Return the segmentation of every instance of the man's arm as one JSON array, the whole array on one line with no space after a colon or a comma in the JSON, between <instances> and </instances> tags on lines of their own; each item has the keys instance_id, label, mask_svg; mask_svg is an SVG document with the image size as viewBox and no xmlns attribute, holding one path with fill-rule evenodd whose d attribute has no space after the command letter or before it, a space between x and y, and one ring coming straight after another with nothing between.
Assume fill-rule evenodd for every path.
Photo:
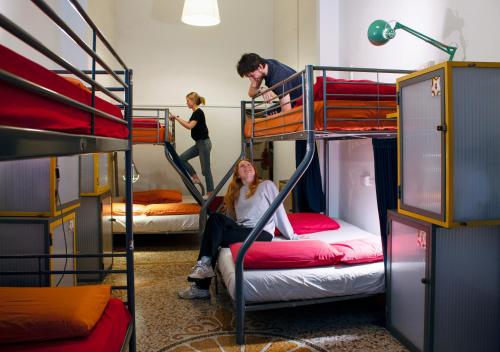
<instances>
[{"instance_id":1,"label":"man's arm","mask_svg":"<svg viewBox=\"0 0 500 352\"><path fill-rule=\"evenodd\" d=\"M290 94L287 94L281 98L280 99L281 111L284 112L289 111L293 108L292 107L290 100Z\"/></svg>"}]
</instances>

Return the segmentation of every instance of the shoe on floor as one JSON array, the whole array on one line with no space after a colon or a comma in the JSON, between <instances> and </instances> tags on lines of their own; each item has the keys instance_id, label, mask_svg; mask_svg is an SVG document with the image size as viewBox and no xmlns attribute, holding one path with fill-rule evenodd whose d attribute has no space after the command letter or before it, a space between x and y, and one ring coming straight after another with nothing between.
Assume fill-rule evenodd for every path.
<instances>
[{"instance_id":1,"label":"shoe on floor","mask_svg":"<svg viewBox=\"0 0 500 352\"><path fill-rule=\"evenodd\" d=\"M184 299L206 299L210 298L210 294L209 290L201 289L197 287L195 283L192 283L189 288L179 291L178 294L179 298Z\"/></svg>"},{"instance_id":2,"label":"shoe on floor","mask_svg":"<svg viewBox=\"0 0 500 352\"><path fill-rule=\"evenodd\" d=\"M211 278L215 276L215 273L212 268L211 265L207 265L200 262L197 262L191 274L188 275L188 279L192 279L199 280L204 279Z\"/></svg>"}]
</instances>

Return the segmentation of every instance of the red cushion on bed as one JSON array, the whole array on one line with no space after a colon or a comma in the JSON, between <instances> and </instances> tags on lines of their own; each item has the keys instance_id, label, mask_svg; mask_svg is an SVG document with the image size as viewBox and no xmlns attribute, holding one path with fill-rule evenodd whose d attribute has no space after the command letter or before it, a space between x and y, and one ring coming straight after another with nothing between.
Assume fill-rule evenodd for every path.
<instances>
[{"instance_id":1,"label":"red cushion on bed","mask_svg":"<svg viewBox=\"0 0 500 352\"><path fill-rule=\"evenodd\" d=\"M355 264L368 263L382 261L384 260L381 240L379 237L373 236L373 238L369 238L353 240L349 240L338 243L330 244L336 250L344 254L340 261L341 263L348 264Z\"/></svg>"},{"instance_id":2,"label":"red cushion on bed","mask_svg":"<svg viewBox=\"0 0 500 352\"><path fill-rule=\"evenodd\" d=\"M337 230L340 226L336 221L329 217L322 214L316 213L291 213L287 214L292 227L295 233L298 235L331 230ZM280 234L279 230L276 227L275 234Z\"/></svg>"},{"instance_id":3,"label":"red cushion on bed","mask_svg":"<svg viewBox=\"0 0 500 352\"><path fill-rule=\"evenodd\" d=\"M244 264L244 269L270 269L299 268L325 266L333 265L339 262L342 255L337 249L322 241L316 240L300 240L296 241L283 241L261 242L254 242L245 255ZM236 243L229 246L232 253L233 259L235 261L242 243Z\"/></svg>"},{"instance_id":4,"label":"red cushion on bed","mask_svg":"<svg viewBox=\"0 0 500 352\"><path fill-rule=\"evenodd\" d=\"M346 94L344 95L331 96L325 97L329 100L369 100L392 101L396 101L396 86L393 84L389 85L385 84L377 85L378 83L370 80L352 80L338 79L331 77L326 77L326 94ZM314 100L316 101L323 100L323 76L318 76L313 88ZM296 103L296 105L302 105L302 99L299 99ZM376 94L383 95L391 95L389 96L371 96Z\"/></svg>"},{"instance_id":5,"label":"red cushion on bed","mask_svg":"<svg viewBox=\"0 0 500 352\"><path fill-rule=\"evenodd\" d=\"M32 343L1 345L0 350L7 352L29 352L33 351L42 352L60 352L64 351L81 352L93 351L97 352L120 351L131 317L123 302L118 299L111 298L108 303L100 319L88 335L84 337L68 339L56 340L38 343Z\"/></svg>"},{"instance_id":6,"label":"red cushion on bed","mask_svg":"<svg viewBox=\"0 0 500 352\"><path fill-rule=\"evenodd\" d=\"M0 80L0 124L11 126L55 131L78 134L90 134L90 113L84 111L14 86ZM17 76L35 83L72 99L90 106L91 102L91 93L69 82L62 77L5 47L0 44L0 68ZM95 116L95 135L119 138L127 138L128 134L127 126L101 117ZM96 108L116 117L122 118L121 110L116 106L96 96L95 104Z\"/></svg>"}]
</instances>

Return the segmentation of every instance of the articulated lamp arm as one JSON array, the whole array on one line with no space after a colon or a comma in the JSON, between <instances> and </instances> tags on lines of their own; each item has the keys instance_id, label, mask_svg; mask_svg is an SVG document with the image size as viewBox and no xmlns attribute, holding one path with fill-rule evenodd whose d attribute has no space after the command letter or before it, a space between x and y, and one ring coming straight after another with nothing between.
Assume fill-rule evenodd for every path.
<instances>
[{"instance_id":1,"label":"articulated lamp arm","mask_svg":"<svg viewBox=\"0 0 500 352\"><path fill-rule=\"evenodd\" d=\"M449 46L442 43L421 33L406 26L398 22L397 21L394 27L394 30L399 29L401 29L415 36L436 47L450 55L449 60L449 61L453 61L453 58L457 49L457 47L453 46Z\"/></svg>"}]
</instances>

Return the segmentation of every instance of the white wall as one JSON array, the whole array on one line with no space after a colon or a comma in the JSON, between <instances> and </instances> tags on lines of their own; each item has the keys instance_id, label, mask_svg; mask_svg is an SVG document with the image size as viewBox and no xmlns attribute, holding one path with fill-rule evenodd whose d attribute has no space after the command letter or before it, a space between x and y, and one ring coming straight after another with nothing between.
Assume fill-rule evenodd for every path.
<instances>
[{"instance_id":1,"label":"white wall","mask_svg":"<svg viewBox=\"0 0 500 352\"><path fill-rule=\"evenodd\" d=\"M396 38L385 45L380 47L373 46L367 39L367 28L374 19L396 20L443 43L450 44L455 42L460 46L454 60L472 60L497 61L500 54L500 47L493 44L497 35L496 24L500 14L500 3L493 0L474 2L459 0L436 1L426 0L418 2L387 0L376 1L364 0L337 1L319 0L319 23L320 61L321 65L388 68L417 69L448 59L447 54L399 29ZM329 208L331 216L339 216L371 232L379 233L376 203L375 187L361 186L360 178L364 175L373 176L373 152L370 142L347 141L339 143L330 143L329 151L330 197ZM363 78L358 75L353 78Z\"/></svg>"},{"instance_id":2,"label":"white wall","mask_svg":"<svg viewBox=\"0 0 500 352\"><path fill-rule=\"evenodd\" d=\"M242 0L219 0L221 24L213 27L193 27L182 23L180 19L184 0L122 0L116 3L114 14L116 21L115 33L117 41L117 50L134 72L134 105L157 105L178 106L171 109L185 119L190 118L190 111L185 106L185 95L193 90L206 98L208 106L204 108L213 146L211 158L215 184L221 179L240 153L240 100L247 98L248 80L241 79L236 72L236 63L244 52L256 52L265 57L272 57L274 53L273 24L273 2L259 0L250 2ZM145 176L133 187L140 189L155 187L182 188L178 176L165 159L162 148L151 146L134 147L134 159L139 170ZM178 151L182 152L193 144L188 131L179 126L176 132ZM199 162L197 158L193 164L201 176Z\"/></svg>"},{"instance_id":3,"label":"white wall","mask_svg":"<svg viewBox=\"0 0 500 352\"><path fill-rule=\"evenodd\" d=\"M372 143L370 139L362 140L350 140L329 142L329 205L329 216L338 217L358 226L365 230L375 234L380 234L376 194L374 179L374 164Z\"/></svg>"},{"instance_id":4,"label":"white wall","mask_svg":"<svg viewBox=\"0 0 500 352\"><path fill-rule=\"evenodd\" d=\"M439 1L425 0L417 2L392 0L371 1L367 0L342 1L340 5L341 13L340 22L342 30L341 41L341 64L346 65L414 69L423 67L432 62L440 62L448 59L447 54L427 43L401 30L397 31L396 38L385 45L380 47L373 46L368 41L366 35L369 24L376 19L395 20L407 26L446 44L456 43L459 47L454 60L498 61L500 53L500 46L496 45L498 41L498 31L497 24L500 13L500 2L493 0L486 0L475 2L460 0L445 0Z\"/></svg>"},{"instance_id":5,"label":"white wall","mask_svg":"<svg viewBox=\"0 0 500 352\"><path fill-rule=\"evenodd\" d=\"M318 54L316 16L316 0L275 0L274 3L274 58L298 71L303 70L306 64L318 64ZM287 141L274 142L274 181L288 179L295 170L295 142Z\"/></svg>"},{"instance_id":6,"label":"white wall","mask_svg":"<svg viewBox=\"0 0 500 352\"><path fill-rule=\"evenodd\" d=\"M0 12L23 29L40 41L51 50L78 68L86 68L87 61L81 49L55 25L53 21L49 18L31 2L25 1L0 0ZM26 57L50 69L56 69L60 68L59 66L3 29L0 32L0 43L8 47ZM68 2L63 0L50 0L46 2L51 8L71 26L73 30L84 39L88 34L88 28L80 17L76 15L76 12ZM87 0L79 1L85 9Z\"/></svg>"}]
</instances>

